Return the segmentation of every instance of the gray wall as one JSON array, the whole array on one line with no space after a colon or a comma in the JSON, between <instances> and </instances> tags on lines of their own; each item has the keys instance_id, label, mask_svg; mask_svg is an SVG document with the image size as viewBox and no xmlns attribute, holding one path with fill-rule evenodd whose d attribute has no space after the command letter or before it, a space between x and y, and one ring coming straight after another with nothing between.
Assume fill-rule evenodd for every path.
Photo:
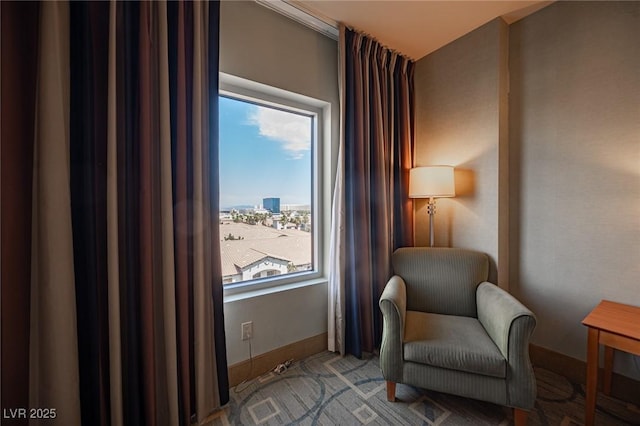
<instances>
[{"instance_id":1,"label":"gray wall","mask_svg":"<svg viewBox=\"0 0 640 426\"><path fill-rule=\"evenodd\" d=\"M456 198L437 200L437 212L435 218L436 245L475 249L488 253L492 259L491 278L496 283L499 252L499 211L500 196L498 188L500 148L500 112L506 108L506 91L501 91L500 79L506 76L506 62L500 59L506 57L507 41L507 25L500 19L496 19L418 61L415 75L416 97L416 139L414 165L451 165L456 167ZM415 200L415 241L418 246L428 245L428 217L426 213L426 200ZM500 244L507 244L508 240L503 239Z\"/></svg>"},{"instance_id":2,"label":"gray wall","mask_svg":"<svg viewBox=\"0 0 640 426\"><path fill-rule=\"evenodd\" d=\"M536 313L539 322L532 343L584 360L586 352L586 330L580 321L603 298L640 306L640 2L558 2L510 26L506 36L500 31L501 21L493 21L418 61L416 76L416 165L451 164L462 170L456 177L460 197L438 201L436 224L438 245L465 247L486 251L495 260L500 282ZM423 203L416 203L416 243L425 245L428 230ZM638 379L640 374L628 354L616 354L615 370ZM509 96L505 98L505 65L508 60Z\"/></svg>"},{"instance_id":3,"label":"gray wall","mask_svg":"<svg viewBox=\"0 0 640 426\"><path fill-rule=\"evenodd\" d=\"M331 103L332 135L331 160L332 177L335 171L338 131L337 42L252 2L246 1L223 1L221 6L220 55L220 71ZM254 356L327 331L327 295L326 282L319 284L276 292L261 292L243 297L227 297L225 303L225 324L228 360L230 365L249 358L249 344L240 340L240 323L247 321L254 321L254 335L252 346ZM330 198L333 179L324 186L326 227L328 225Z\"/></svg>"},{"instance_id":4,"label":"gray wall","mask_svg":"<svg viewBox=\"0 0 640 426\"><path fill-rule=\"evenodd\" d=\"M510 60L511 82L510 114L512 233L512 290L538 315L538 325L533 343L581 359L585 359L586 329L580 322L602 298L640 306L640 2L559 2L511 26ZM629 375L640 378L640 371L633 367L630 355L616 355L617 368Z\"/></svg>"}]
</instances>

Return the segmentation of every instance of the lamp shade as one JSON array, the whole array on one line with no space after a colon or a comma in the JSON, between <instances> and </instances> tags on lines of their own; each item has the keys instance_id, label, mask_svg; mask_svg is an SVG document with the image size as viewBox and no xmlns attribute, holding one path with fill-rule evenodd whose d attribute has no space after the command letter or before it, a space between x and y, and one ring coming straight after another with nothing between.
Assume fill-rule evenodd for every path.
<instances>
[{"instance_id":1,"label":"lamp shade","mask_svg":"<svg viewBox=\"0 0 640 426\"><path fill-rule=\"evenodd\" d=\"M410 170L409 198L455 197L454 172L454 168L451 166L427 166L414 168Z\"/></svg>"}]
</instances>

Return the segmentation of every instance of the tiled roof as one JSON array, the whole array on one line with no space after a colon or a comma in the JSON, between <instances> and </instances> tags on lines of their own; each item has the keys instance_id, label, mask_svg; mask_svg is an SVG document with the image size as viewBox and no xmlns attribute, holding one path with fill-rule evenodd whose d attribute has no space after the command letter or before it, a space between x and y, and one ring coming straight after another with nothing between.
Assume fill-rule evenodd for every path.
<instances>
[{"instance_id":1,"label":"tiled roof","mask_svg":"<svg viewBox=\"0 0 640 426\"><path fill-rule=\"evenodd\" d=\"M311 233L295 230L278 230L266 226L229 223L220 226L222 269L223 276L238 274L244 268L266 257L272 257L289 261L296 265L308 264L312 261ZM230 234L237 238L241 236L245 239L224 241L224 237Z\"/></svg>"}]
</instances>

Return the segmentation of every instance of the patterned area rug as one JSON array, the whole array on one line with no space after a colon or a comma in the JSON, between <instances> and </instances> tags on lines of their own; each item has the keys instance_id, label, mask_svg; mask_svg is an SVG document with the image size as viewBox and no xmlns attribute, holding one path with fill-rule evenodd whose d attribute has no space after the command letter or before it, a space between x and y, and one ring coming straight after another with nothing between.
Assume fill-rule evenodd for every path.
<instances>
[{"instance_id":1,"label":"patterned area rug","mask_svg":"<svg viewBox=\"0 0 640 426\"><path fill-rule=\"evenodd\" d=\"M289 369L280 375L269 373L242 387L241 391L231 390L231 401L225 408L207 419L205 425L421 425L435 426L442 425L513 425L511 410L497 405L402 385L397 386L397 402L389 403L386 399L385 385L375 355L361 360L351 356L341 357L328 351L294 363ZM534 411L529 414L528 426L551 425L569 426L583 425L585 388L547 370L536 368L538 395ZM599 394L596 425L640 425L640 408Z\"/></svg>"}]
</instances>

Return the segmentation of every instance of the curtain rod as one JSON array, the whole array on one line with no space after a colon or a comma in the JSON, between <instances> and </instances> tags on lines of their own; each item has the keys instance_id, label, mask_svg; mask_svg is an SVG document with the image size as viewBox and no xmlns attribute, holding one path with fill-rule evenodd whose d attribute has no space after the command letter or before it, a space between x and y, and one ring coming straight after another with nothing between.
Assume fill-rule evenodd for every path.
<instances>
[{"instance_id":1,"label":"curtain rod","mask_svg":"<svg viewBox=\"0 0 640 426\"><path fill-rule=\"evenodd\" d=\"M288 0L253 0L258 4L274 11L306 26L322 34L335 40L338 40L339 36L338 24L324 17L320 17L299 3Z\"/></svg>"}]
</instances>

